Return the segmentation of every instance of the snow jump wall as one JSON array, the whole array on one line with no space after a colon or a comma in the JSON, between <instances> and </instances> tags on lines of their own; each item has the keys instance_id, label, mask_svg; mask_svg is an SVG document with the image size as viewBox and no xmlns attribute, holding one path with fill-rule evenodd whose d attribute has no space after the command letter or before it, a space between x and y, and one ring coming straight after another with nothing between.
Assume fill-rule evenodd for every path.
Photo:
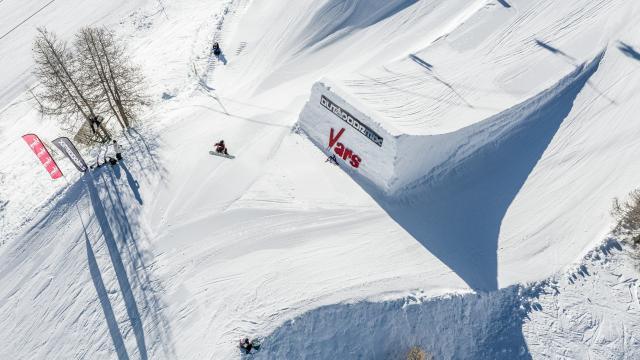
<instances>
[{"instance_id":1,"label":"snow jump wall","mask_svg":"<svg viewBox=\"0 0 640 360\"><path fill-rule=\"evenodd\" d=\"M313 143L329 155L334 155L343 169L352 174L357 173L381 189L387 189L389 181L394 175L394 157L396 153L395 138L377 122L354 106L355 101L351 99L344 93L339 93L336 88L330 86L323 82L318 82L313 86L310 99L301 113L299 123L300 127L308 136Z\"/></svg>"},{"instance_id":2,"label":"snow jump wall","mask_svg":"<svg viewBox=\"0 0 640 360\"><path fill-rule=\"evenodd\" d=\"M569 93L579 92L589 78L597 69L604 56L604 51L592 61L581 66L544 91L489 118L481 119L471 125L449 133L429 135L414 135L401 132L381 115L377 115L346 92L324 80L314 84L310 98L300 116L298 124L301 130L306 133L310 140L328 155L335 155L341 168L357 179L371 184L388 197L417 191L430 183L439 181L463 162L474 161L474 155L481 155L483 148L500 146L503 141L545 119L544 113L550 114L558 111Z\"/></svg>"}]
</instances>

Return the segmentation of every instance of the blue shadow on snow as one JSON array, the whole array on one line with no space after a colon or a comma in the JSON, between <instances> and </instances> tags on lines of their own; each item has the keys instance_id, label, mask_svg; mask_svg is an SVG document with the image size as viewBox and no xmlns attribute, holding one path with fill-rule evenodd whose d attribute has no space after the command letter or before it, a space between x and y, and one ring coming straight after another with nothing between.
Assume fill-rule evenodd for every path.
<instances>
[{"instance_id":1,"label":"blue shadow on snow","mask_svg":"<svg viewBox=\"0 0 640 360\"><path fill-rule=\"evenodd\" d=\"M618 48L622 53L631 58L640 61L640 53L631 46L628 44L623 42L619 42Z\"/></svg>"},{"instance_id":2,"label":"blue shadow on snow","mask_svg":"<svg viewBox=\"0 0 640 360\"><path fill-rule=\"evenodd\" d=\"M541 103L534 112L525 112L524 118L511 119L519 123L502 140L491 142L478 150L439 179L443 180L431 182L417 190L418 194L401 199L390 198L371 188L363 179L355 177L361 184L394 220L429 251L451 269L474 290L493 291L498 289L498 266L497 251L501 225L506 212L541 157L565 118L569 115L576 98L596 71L604 53L590 63L581 65L569 76L556 85L562 90L549 100L545 92L496 116L512 116L520 113L533 103Z\"/></svg>"},{"instance_id":3,"label":"blue shadow on snow","mask_svg":"<svg viewBox=\"0 0 640 360\"><path fill-rule=\"evenodd\" d=\"M487 294L469 294L424 300L411 296L397 300L381 302L360 302L353 304L338 304L325 306L309 311L282 325L264 339L260 351L253 355L253 359L365 359L369 360L404 359L411 346L418 346L437 359L468 359L527 360L532 358L522 331L522 325L532 309L522 295L522 288L513 286Z\"/></svg>"},{"instance_id":4,"label":"blue shadow on snow","mask_svg":"<svg viewBox=\"0 0 640 360\"><path fill-rule=\"evenodd\" d=\"M115 237L110 225L109 220L98 191L96 187L91 172L84 176L83 180L89 193L94 212L102 233L121 291L125 304L126 309L137 344L141 359L146 360L148 357L143 326L141 317L127 273L124 263L121 257Z\"/></svg>"}]
</instances>

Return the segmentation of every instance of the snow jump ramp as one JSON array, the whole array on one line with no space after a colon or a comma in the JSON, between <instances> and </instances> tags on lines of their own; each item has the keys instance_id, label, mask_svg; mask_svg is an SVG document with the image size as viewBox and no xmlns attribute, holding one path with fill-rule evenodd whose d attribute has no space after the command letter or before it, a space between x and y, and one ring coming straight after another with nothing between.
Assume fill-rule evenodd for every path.
<instances>
[{"instance_id":1,"label":"snow jump ramp","mask_svg":"<svg viewBox=\"0 0 640 360\"><path fill-rule=\"evenodd\" d=\"M454 271L474 290L498 290L498 268L497 249L501 223L509 207L564 120L572 110L574 101L597 69L604 56L604 51L591 61L580 66L550 87L534 96L495 115L449 133L426 135L419 135L403 132L341 89L324 81L316 83L313 87L310 99L300 115L299 126L312 142L329 156L335 156L342 168L371 195L390 216L428 250Z\"/></svg>"},{"instance_id":2,"label":"snow jump ramp","mask_svg":"<svg viewBox=\"0 0 640 360\"><path fill-rule=\"evenodd\" d=\"M339 86L325 79L313 85L310 98L299 117L299 126L312 142L329 156L335 155L341 166L359 182L374 186L367 191L375 190L386 197L396 197L413 193L444 178L462 164L469 162L486 147L498 147L512 137L520 133L535 122L552 122L559 107L572 105L574 98L597 68L604 55L603 51L590 62L583 64L549 88L530 98L490 117L478 120L467 126L444 133L432 130L430 134L396 126L393 120L368 107Z\"/></svg>"}]
</instances>

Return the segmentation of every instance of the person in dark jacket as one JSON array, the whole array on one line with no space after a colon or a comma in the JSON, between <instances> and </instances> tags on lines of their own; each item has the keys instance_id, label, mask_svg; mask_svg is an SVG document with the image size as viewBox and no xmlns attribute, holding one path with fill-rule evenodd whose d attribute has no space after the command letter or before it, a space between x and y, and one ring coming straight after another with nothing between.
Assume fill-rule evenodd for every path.
<instances>
[{"instance_id":1,"label":"person in dark jacket","mask_svg":"<svg viewBox=\"0 0 640 360\"><path fill-rule=\"evenodd\" d=\"M224 140L221 140L213 146L217 147L216 148L216 152L219 153L223 154L228 155L228 151L224 142Z\"/></svg>"},{"instance_id":2,"label":"person in dark jacket","mask_svg":"<svg viewBox=\"0 0 640 360\"><path fill-rule=\"evenodd\" d=\"M240 347L245 350L246 354L249 354L251 351L253 347L252 340L251 342L248 338L244 338L244 339L240 341Z\"/></svg>"}]
</instances>

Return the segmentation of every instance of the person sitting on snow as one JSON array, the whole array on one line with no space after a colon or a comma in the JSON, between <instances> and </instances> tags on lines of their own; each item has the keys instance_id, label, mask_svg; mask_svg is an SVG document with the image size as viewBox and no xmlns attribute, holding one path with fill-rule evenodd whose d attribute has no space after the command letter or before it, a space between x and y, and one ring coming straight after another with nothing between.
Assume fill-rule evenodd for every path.
<instances>
[{"instance_id":1,"label":"person sitting on snow","mask_svg":"<svg viewBox=\"0 0 640 360\"><path fill-rule=\"evenodd\" d=\"M224 140L220 140L220 142L219 142L214 145L216 148L216 152L219 153L223 154L228 155L228 153Z\"/></svg>"},{"instance_id":2,"label":"person sitting on snow","mask_svg":"<svg viewBox=\"0 0 640 360\"><path fill-rule=\"evenodd\" d=\"M221 51L221 50L219 46L218 42L215 42L212 49L215 56L216 54L216 56L220 55Z\"/></svg>"},{"instance_id":3,"label":"person sitting on snow","mask_svg":"<svg viewBox=\"0 0 640 360\"><path fill-rule=\"evenodd\" d=\"M253 347L252 340L251 342L248 338L244 338L244 339L240 341L240 347L245 350L246 354L249 354L251 351Z\"/></svg>"},{"instance_id":4,"label":"person sitting on snow","mask_svg":"<svg viewBox=\"0 0 640 360\"><path fill-rule=\"evenodd\" d=\"M122 160L121 148L120 146L114 138L113 143L113 149L115 154L116 160Z\"/></svg>"}]
</instances>

